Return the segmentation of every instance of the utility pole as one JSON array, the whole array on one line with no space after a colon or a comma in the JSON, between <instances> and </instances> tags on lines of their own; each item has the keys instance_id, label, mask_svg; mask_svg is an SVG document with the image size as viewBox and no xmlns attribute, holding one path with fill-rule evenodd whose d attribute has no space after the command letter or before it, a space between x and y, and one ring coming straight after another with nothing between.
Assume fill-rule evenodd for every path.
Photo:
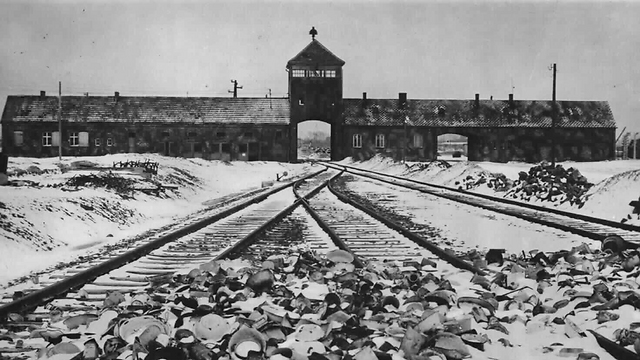
<instances>
[{"instance_id":1,"label":"utility pole","mask_svg":"<svg viewBox=\"0 0 640 360\"><path fill-rule=\"evenodd\" d=\"M403 138L402 157L402 163L405 164L406 162L406 157L407 137L407 124L409 120L408 116L405 115L405 117L403 121Z\"/></svg>"},{"instance_id":2,"label":"utility pole","mask_svg":"<svg viewBox=\"0 0 640 360\"><path fill-rule=\"evenodd\" d=\"M553 74L553 78L552 101L552 126L551 137L552 147L551 151L552 161L552 166L555 167L556 157L556 125L557 110L556 101L556 74L557 70L556 63L552 65Z\"/></svg>"},{"instance_id":3,"label":"utility pole","mask_svg":"<svg viewBox=\"0 0 640 360\"><path fill-rule=\"evenodd\" d=\"M237 80L231 80L231 82L234 86L233 90L228 90L229 93L233 93L233 98L237 98L237 90L243 88L242 86L238 86L238 84Z\"/></svg>"},{"instance_id":4,"label":"utility pole","mask_svg":"<svg viewBox=\"0 0 640 360\"><path fill-rule=\"evenodd\" d=\"M61 162L62 148L62 123L61 110L62 106L61 85L61 81L59 81L59 85L58 110L58 120L59 144L59 159Z\"/></svg>"}]
</instances>

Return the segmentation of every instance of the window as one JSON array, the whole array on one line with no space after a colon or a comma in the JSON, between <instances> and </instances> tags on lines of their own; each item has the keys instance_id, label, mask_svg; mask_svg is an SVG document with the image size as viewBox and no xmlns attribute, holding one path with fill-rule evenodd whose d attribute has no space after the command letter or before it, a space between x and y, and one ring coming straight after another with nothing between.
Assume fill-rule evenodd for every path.
<instances>
[{"instance_id":1,"label":"window","mask_svg":"<svg viewBox=\"0 0 640 360\"><path fill-rule=\"evenodd\" d=\"M322 77L323 73L323 71L321 70L311 70L307 71L307 76L310 77Z\"/></svg>"},{"instance_id":2,"label":"window","mask_svg":"<svg viewBox=\"0 0 640 360\"><path fill-rule=\"evenodd\" d=\"M244 137L253 137L253 133L251 132L245 132L244 135Z\"/></svg>"},{"instance_id":3,"label":"window","mask_svg":"<svg viewBox=\"0 0 640 360\"><path fill-rule=\"evenodd\" d=\"M226 133L224 132L217 132L216 135L217 138L222 138L226 137Z\"/></svg>"},{"instance_id":4,"label":"window","mask_svg":"<svg viewBox=\"0 0 640 360\"><path fill-rule=\"evenodd\" d=\"M195 139L197 137L197 133L195 132L188 132L187 135L187 137L191 139Z\"/></svg>"},{"instance_id":5,"label":"window","mask_svg":"<svg viewBox=\"0 0 640 360\"><path fill-rule=\"evenodd\" d=\"M302 106L303 104L304 106L304 98L302 97L300 97L298 103L298 104Z\"/></svg>"},{"instance_id":6,"label":"window","mask_svg":"<svg viewBox=\"0 0 640 360\"><path fill-rule=\"evenodd\" d=\"M359 134L354 134L352 140L352 147L355 148L361 148L362 146L362 136Z\"/></svg>"},{"instance_id":7,"label":"window","mask_svg":"<svg viewBox=\"0 0 640 360\"><path fill-rule=\"evenodd\" d=\"M15 146L22 146L24 142L23 132L21 131L14 131L14 142Z\"/></svg>"},{"instance_id":8,"label":"window","mask_svg":"<svg viewBox=\"0 0 640 360\"><path fill-rule=\"evenodd\" d=\"M89 137L88 132L80 132L79 135L79 146L84 147L88 147L89 145Z\"/></svg>"},{"instance_id":9,"label":"window","mask_svg":"<svg viewBox=\"0 0 640 360\"><path fill-rule=\"evenodd\" d=\"M101 139L99 138L95 138L94 140L94 144L96 147L100 147L101 145Z\"/></svg>"},{"instance_id":10,"label":"window","mask_svg":"<svg viewBox=\"0 0 640 360\"><path fill-rule=\"evenodd\" d=\"M292 72L292 76L295 77L304 77L305 75L305 70L299 69L294 69Z\"/></svg>"},{"instance_id":11,"label":"window","mask_svg":"<svg viewBox=\"0 0 640 360\"><path fill-rule=\"evenodd\" d=\"M113 146L114 144L114 142L112 138L107 138L106 146L109 147Z\"/></svg>"},{"instance_id":12,"label":"window","mask_svg":"<svg viewBox=\"0 0 640 360\"><path fill-rule=\"evenodd\" d=\"M335 78L336 76L336 71L334 70L326 70L325 73L325 77L331 78Z\"/></svg>"},{"instance_id":13,"label":"window","mask_svg":"<svg viewBox=\"0 0 640 360\"><path fill-rule=\"evenodd\" d=\"M376 148L384 148L385 146L385 138L384 134L377 134L375 138L375 144Z\"/></svg>"},{"instance_id":14,"label":"window","mask_svg":"<svg viewBox=\"0 0 640 360\"><path fill-rule=\"evenodd\" d=\"M276 130L275 135L275 140L281 140L283 138L283 134L282 130Z\"/></svg>"},{"instance_id":15,"label":"window","mask_svg":"<svg viewBox=\"0 0 640 360\"><path fill-rule=\"evenodd\" d=\"M69 138L69 142L70 146L79 146L79 136L78 132L71 132Z\"/></svg>"},{"instance_id":16,"label":"window","mask_svg":"<svg viewBox=\"0 0 640 360\"><path fill-rule=\"evenodd\" d=\"M52 146L52 133L50 132L44 132L42 138L42 145L45 146Z\"/></svg>"},{"instance_id":17,"label":"window","mask_svg":"<svg viewBox=\"0 0 640 360\"><path fill-rule=\"evenodd\" d=\"M52 133L52 146L59 146L60 144L60 133L56 131Z\"/></svg>"},{"instance_id":18,"label":"window","mask_svg":"<svg viewBox=\"0 0 640 360\"><path fill-rule=\"evenodd\" d=\"M424 144L423 138L422 134L414 134L413 139L413 144L414 148L423 148Z\"/></svg>"}]
</instances>

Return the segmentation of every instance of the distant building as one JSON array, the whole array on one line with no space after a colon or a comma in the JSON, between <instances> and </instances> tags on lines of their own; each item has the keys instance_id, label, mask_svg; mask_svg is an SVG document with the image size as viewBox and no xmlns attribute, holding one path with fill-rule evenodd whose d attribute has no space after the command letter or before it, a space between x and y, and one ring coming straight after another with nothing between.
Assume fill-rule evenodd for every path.
<instances>
[{"instance_id":1,"label":"distant building","mask_svg":"<svg viewBox=\"0 0 640 360\"><path fill-rule=\"evenodd\" d=\"M411 99L402 91L396 99L369 99L364 92L362 98L343 99L343 67L345 63L315 39L315 33L311 42L287 63L289 98L127 97L116 92L113 96L64 96L62 100L62 137L58 132L58 98L41 92L40 96L9 96L1 119L4 152L11 156L57 156L60 140L64 156L102 155L111 153L150 152L183 157L201 157L206 159L297 161L298 124L308 120L322 121L331 125L331 159L340 160L348 156L363 160L381 153L398 160L425 161L435 159L438 151L437 138L443 134L457 134L467 137L466 151L469 160L502 162L514 160L532 162L551 159L554 144L556 160L593 161L615 159L615 123L609 104L603 101L556 101L555 126L553 120L553 105L552 101L516 100L510 94L508 100L483 100L477 93L474 99L448 100Z\"/></svg>"}]
</instances>

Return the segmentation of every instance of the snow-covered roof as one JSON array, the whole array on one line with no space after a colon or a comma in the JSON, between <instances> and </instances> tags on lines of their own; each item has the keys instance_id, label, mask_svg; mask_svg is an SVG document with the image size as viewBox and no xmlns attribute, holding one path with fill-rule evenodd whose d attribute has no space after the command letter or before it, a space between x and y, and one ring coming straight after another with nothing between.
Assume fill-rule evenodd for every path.
<instances>
[{"instance_id":1,"label":"snow-covered roof","mask_svg":"<svg viewBox=\"0 0 640 360\"><path fill-rule=\"evenodd\" d=\"M552 126L552 101L513 100L479 100L477 104L474 100L431 100L417 99L407 100L405 106L401 107L398 99L344 99L344 125L385 126L402 126L405 120L412 126L439 127L530 127L543 128ZM608 102L604 101L557 101L558 106L557 127L566 128L616 128L615 121Z\"/></svg>"},{"instance_id":2,"label":"snow-covered roof","mask_svg":"<svg viewBox=\"0 0 640 360\"><path fill-rule=\"evenodd\" d=\"M65 121L78 122L131 122L154 123L234 123L287 125L290 121L290 108L288 98L225 98L203 97L180 97L110 96L62 96L62 116ZM57 121L58 98L54 96L8 96L2 118L2 124L14 121L39 122Z\"/></svg>"},{"instance_id":3,"label":"snow-covered roof","mask_svg":"<svg viewBox=\"0 0 640 360\"><path fill-rule=\"evenodd\" d=\"M289 60L286 67L291 67L291 65L307 65L311 66L318 65L329 65L342 66L346 63L331 52L318 41L314 39L306 47L290 60Z\"/></svg>"}]
</instances>

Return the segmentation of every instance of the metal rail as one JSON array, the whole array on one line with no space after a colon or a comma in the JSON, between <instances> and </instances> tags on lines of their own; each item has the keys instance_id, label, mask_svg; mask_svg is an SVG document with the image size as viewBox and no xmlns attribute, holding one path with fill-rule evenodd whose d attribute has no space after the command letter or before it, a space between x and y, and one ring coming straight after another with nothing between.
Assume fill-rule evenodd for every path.
<instances>
[{"instance_id":1,"label":"metal rail","mask_svg":"<svg viewBox=\"0 0 640 360\"><path fill-rule=\"evenodd\" d=\"M484 271L448 253L432 242L412 232L401 225L393 221L388 219L374 211L354 201L347 196L341 193L334 188L330 182L328 186L329 191L339 198L342 201L366 213L370 216L381 222L390 228L400 233L433 253L440 258L446 261L455 267L473 272L480 275L487 275ZM332 181L338 178L336 176Z\"/></svg>"},{"instance_id":2,"label":"metal rail","mask_svg":"<svg viewBox=\"0 0 640 360\"><path fill-rule=\"evenodd\" d=\"M285 185L277 187L265 193L214 215L185 226L135 248L68 277L43 288L32 292L10 303L0 306L0 323L5 322L10 313L19 313L30 310L41 304L79 288L101 276L134 261L160 247L181 237L199 230L252 204L261 202L272 195L294 185L294 181ZM326 168L317 172L305 176L297 181L313 177L327 170Z\"/></svg>"},{"instance_id":3,"label":"metal rail","mask_svg":"<svg viewBox=\"0 0 640 360\"><path fill-rule=\"evenodd\" d=\"M582 236L601 241L616 233L603 231L597 232L580 227L560 222L555 219L548 219L543 217L544 214L552 214L566 217L571 219L604 226L625 231L625 233L620 233L616 235L625 235L640 239L640 227L628 224L623 224L604 219L589 216L560 210L492 196L414 180L370 170L360 169L353 166L322 163L333 168L343 168L349 173L382 182L415 190L432 195L442 197L454 201L519 218L532 222L556 228ZM441 190L445 192L431 191L427 189L400 183L393 180L403 181ZM495 203L509 205L512 209L496 207ZM529 213L522 211L514 211L513 208L520 209L527 209ZM484 203L473 198L489 201L489 203ZM394 180L380 178L376 176L387 177ZM367 173L378 175L373 176Z\"/></svg>"}]
</instances>

